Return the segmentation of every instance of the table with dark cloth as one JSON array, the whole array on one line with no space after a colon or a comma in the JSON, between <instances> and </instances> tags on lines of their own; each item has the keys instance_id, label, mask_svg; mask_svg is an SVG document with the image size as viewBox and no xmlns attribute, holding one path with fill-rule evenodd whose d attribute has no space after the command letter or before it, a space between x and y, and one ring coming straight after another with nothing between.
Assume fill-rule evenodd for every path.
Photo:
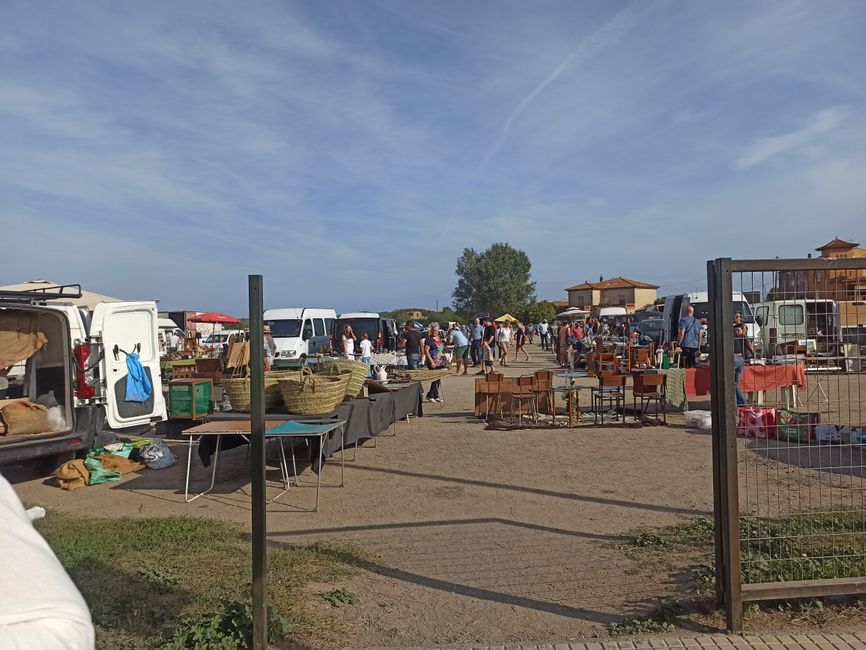
<instances>
[{"instance_id":1,"label":"table with dark cloth","mask_svg":"<svg viewBox=\"0 0 866 650\"><path fill-rule=\"evenodd\" d=\"M409 416L423 416L423 400L424 394L421 382L409 382L385 383L375 380L367 380L366 384L368 393L372 397L383 394L391 394L393 398L393 422L399 421Z\"/></svg>"},{"instance_id":2,"label":"table with dark cloth","mask_svg":"<svg viewBox=\"0 0 866 650\"><path fill-rule=\"evenodd\" d=\"M389 428L392 423L409 415L422 416L422 393L421 383L411 382L398 387L390 387L383 392L375 392L367 397L358 398L341 403L334 412L325 415L311 416L294 415L274 410L266 414L266 422L276 422L288 420L297 420L313 423L337 419L344 421L343 444L347 447L356 445L360 441L375 437ZM216 447L216 436L204 436L199 443L198 452L204 466L209 466ZM341 449L341 431L337 429L326 436L323 455L326 459ZM249 419L249 414L230 411L210 414L207 420L228 420ZM313 471L318 471L319 437L309 439L309 457ZM242 435L232 436L227 435L222 438L221 449L227 450L249 442Z\"/></svg>"}]
</instances>

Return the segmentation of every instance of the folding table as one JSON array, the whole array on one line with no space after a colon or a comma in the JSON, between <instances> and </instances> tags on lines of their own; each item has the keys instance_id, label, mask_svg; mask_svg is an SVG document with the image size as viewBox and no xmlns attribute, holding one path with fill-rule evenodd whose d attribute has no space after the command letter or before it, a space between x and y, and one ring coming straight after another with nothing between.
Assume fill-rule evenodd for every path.
<instances>
[{"instance_id":1,"label":"folding table","mask_svg":"<svg viewBox=\"0 0 866 650\"><path fill-rule=\"evenodd\" d=\"M181 432L189 437L189 444L185 485L185 502L190 502L211 492L214 487L222 438L225 435L239 435L249 442L251 424L249 420L219 420L207 422ZM284 438L319 437L319 460L316 489L316 503L314 511L318 511L318 503L324 443L325 437L331 432L339 428L341 432L341 488L344 484L344 457L342 452L345 438L344 420L310 423L292 420L266 422L265 438L277 438L280 443L280 466L284 490L268 502L274 501L285 493L289 488L288 468L283 443ZM206 490L189 497L189 485L194 437L217 435L210 486ZM299 485L294 455L292 451L295 484Z\"/></svg>"}]
</instances>

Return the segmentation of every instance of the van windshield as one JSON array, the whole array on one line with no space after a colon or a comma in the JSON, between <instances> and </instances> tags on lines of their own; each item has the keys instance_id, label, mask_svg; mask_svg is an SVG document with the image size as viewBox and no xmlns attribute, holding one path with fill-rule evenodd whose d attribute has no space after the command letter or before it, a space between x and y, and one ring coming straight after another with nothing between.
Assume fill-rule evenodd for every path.
<instances>
[{"instance_id":1,"label":"van windshield","mask_svg":"<svg viewBox=\"0 0 866 650\"><path fill-rule=\"evenodd\" d=\"M747 302L739 300L734 300L732 312L739 312L743 317L743 322L748 323L753 323L754 319L752 311L750 306ZM691 304L695 311L694 316L698 319L704 318L711 319L709 302L693 302Z\"/></svg>"},{"instance_id":2,"label":"van windshield","mask_svg":"<svg viewBox=\"0 0 866 650\"><path fill-rule=\"evenodd\" d=\"M300 337L302 321L299 319L283 319L281 320L271 320L265 321L266 325L270 326L270 333L273 338L291 338Z\"/></svg>"}]
</instances>

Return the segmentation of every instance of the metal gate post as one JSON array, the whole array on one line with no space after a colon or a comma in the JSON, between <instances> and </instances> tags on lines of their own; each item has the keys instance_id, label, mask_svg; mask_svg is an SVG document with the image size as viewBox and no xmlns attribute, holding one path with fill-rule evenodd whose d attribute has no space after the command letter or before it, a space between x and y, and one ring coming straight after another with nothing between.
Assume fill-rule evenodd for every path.
<instances>
[{"instance_id":1,"label":"metal gate post","mask_svg":"<svg viewBox=\"0 0 866 650\"><path fill-rule=\"evenodd\" d=\"M251 436L252 530L252 596L253 650L267 650L267 612L266 608L267 586L267 553L265 448L264 427L265 416L264 389L263 290L262 275L249 275L250 376L250 391L251 399L250 414Z\"/></svg>"},{"instance_id":2,"label":"metal gate post","mask_svg":"<svg viewBox=\"0 0 866 650\"><path fill-rule=\"evenodd\" d=\"M727 600L727 593L725 589L727 581L724 577L727 572L724 549L727 543L724 533L725 529L723 522L725 518L725 502L722 496L724 491L722 479L719 427L715 424L723 417L718 408L720 401L715 399L711 399L712 443L713 501L714 499L713 523L715 558L715 594L716 606L720 608L725 607ZM715 304L716 299L715 282L715 265L714 261L707 261L707 272L708 301L711 306ZM717 342L718 328L710 326L708 330L708 342L711 352L717 349Z\"/></svg>"},{"instance_id":3,"label":"metal gate post","mask_svg":"<svg viewBox=\"0 0 866 650\"><path fill-rule=\"evenodd\" d=\"M736 423L737 412L734 376L732 260L728 258L718 258L708 266L708 287L710 291L711 317L709 328L711 335L711 400L713 417L714 485L717 489L714 500L720 511L715 514L716 523L721 525L721 531L716 533L717 553L717 570L720 563L723 572L716 578L723 581L722 588L725 599L727 626L731 632L742 631L743 600L742 602Z\"/></svg>"}]
</instances>

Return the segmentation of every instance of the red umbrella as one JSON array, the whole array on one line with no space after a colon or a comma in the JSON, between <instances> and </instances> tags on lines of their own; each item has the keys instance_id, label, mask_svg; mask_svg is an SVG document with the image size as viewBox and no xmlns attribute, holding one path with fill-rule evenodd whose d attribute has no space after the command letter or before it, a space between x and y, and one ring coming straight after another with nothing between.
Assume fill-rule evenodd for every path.
<instances>
[{"instance_id":1,"label":"red umbrella","mask_svg":"<svg viewBox=\"0 0 866 650\"><path fill-rule=\"evenodd\" d=\"M207 312L209 313L198 314L187 319L188 321L206 323L223 323L236 324L241 322L239 320L231 316L217 312Z\"/></svg>"},{"instance_id":2,"label":"red umbrella","mask_svg":"<svg viewBox=\"0 0 866 650\"><path fill-rule=\"evenodd\" d=\"M213 334L215 334L215 330L216 324L237 324L241 321L231 316L217 312L208 312L193 316L187 319L189 322L212 323L213 325Z\"/></svg>"}]
</instances>

